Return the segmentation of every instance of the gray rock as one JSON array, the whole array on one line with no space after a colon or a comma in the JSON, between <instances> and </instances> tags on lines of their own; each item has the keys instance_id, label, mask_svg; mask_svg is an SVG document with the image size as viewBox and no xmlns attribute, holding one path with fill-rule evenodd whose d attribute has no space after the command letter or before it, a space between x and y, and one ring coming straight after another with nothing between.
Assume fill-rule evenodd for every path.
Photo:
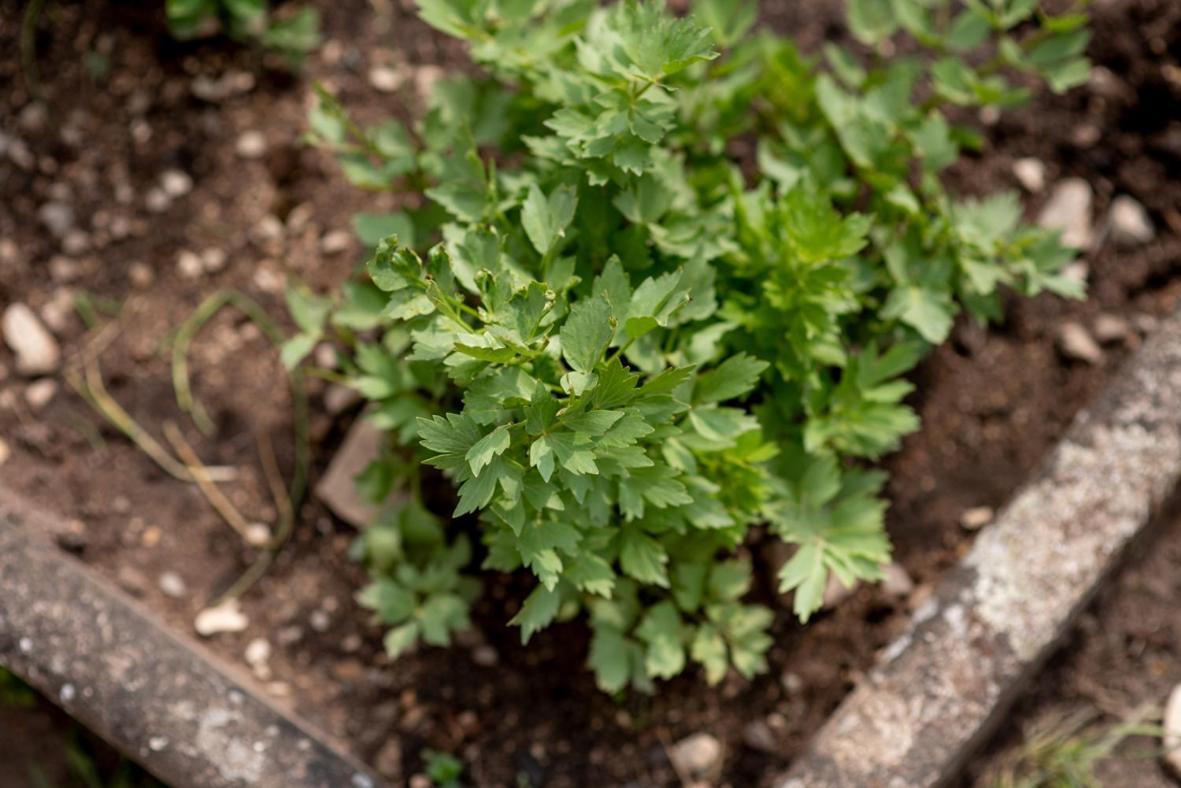
<instances>
[{"instance_id":1,"label":"gray rock","mask_svg":"<svg viewBox=\"0 0 1181 788\"><path fill-rule=\"evenodd\" d=\"M1181 779L1181 684L1177 684L1171 692L1167 700L1162 718L1163 738L1163 764L1175 778Z\"/></svg>"},{"instance_id":2,"label":"gray rock","mask_svg":"<svg viewBox=\"0 0 1181 788\"><path fill-rule=\"evenodd\" d=\"M12 303L5 311L2 320L2 332L6 343L17 356L16 370L20 373L30 377L48 374L54 372L60 364L61 356L60 349L57 342L32 311L24 303Z\"/></svg>"},{"instance_id":3,"label":"gray rock","mask_svg":"<svg viewBox=\"0 0 1181 788\"><path fill-rule=\"evenodd\" d=\"M1038 217L1038 224L1047 229L1060 231L1062 241L1065 245L1080 249L1086 249L1091 245L1093 234L1091 215L1092 193L1091 185L1079 178L1068 178L1056 184L1047 202Z\"/></svg>"},{"instance_id":4,"label":"gray rock","mask_svg":"<svg viewBox=\"0 0 1181 788\"><path fill-rule=\"evenodd\" d=\"M699 732L679 741L669 748L669 757L677 773L687 775L694 779L709 779L719 774L723 764L723 748L721 742L715 737L707 733Z\"/></svg>"},{"instance_id":5,"label":"gray rock","mask_svg":"<svg viewBox=\"0 0 1181 788\"><path fill-rule=\"evenodd\" d=\"M358 528L367 527L376 517L377 509L358 494L354 480L380 453L385 439L385 435L367 420L360 419L353 424L341 446L330 463L328 469L316 487L316 495L341 519Z\"/></svg>"},{"instance_id":6,"label":"gray rock","mask_svg":"<svg viewBox=\"0 0 1181 788\"><path fill-rule=\"evenodd\" d=\"M1113 200L1109 210L1107 222L1112 241L1120 247L1135 247L1152 241L1155 236L1155 229L1146 209L1143 205L1128 195L1120 195Z\"/></svg>"},{"instance_id":7,"label":"gray rock","mask_svg":"<svg viewBox=\"0 0 1181 788\"><path fill-rule=\"evenodd\" d=\"M74 228L75 220L74 209L69 205L62 202L52 201L42 205L38 211L38 218L56 238L64 238L68 232Z\"/></svg>"},{"instance_id":8,"label":"gray rock","mask_svg":"<svg viewBox=\"0 0 1181 788\"><path fill-rule=\"evenodd\" d=\"M1014 175L1023 188L1032 193L1040 193L1045 187L1046 170L1045 165L1040 159L1026 157L1016 160L1012 166L1012 170Z\"/></svg>"}]
</instances>

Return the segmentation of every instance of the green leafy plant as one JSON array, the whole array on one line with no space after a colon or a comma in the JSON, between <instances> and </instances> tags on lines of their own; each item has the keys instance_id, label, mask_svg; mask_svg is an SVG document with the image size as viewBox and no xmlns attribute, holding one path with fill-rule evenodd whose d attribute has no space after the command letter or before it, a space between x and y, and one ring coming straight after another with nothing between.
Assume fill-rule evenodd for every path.
<instances>
[{"instance_id":1,"label":"green leafy plant","mask_svg":"<svg viewBox=\"0 0 1181 788\"><path fill-rule=\"evenodd\" d=\"M880 578L891 551L883 526L882 473L866 466L918 427L905 374L948 333L962 309L981 320L1000 318L1000 289L1081 296L1080 284L1061 272L1074 255L1051 234L1023 224L1015 195L960 200L947 193L939 174L982 138L957 120L966 108L1015 106L1030 97L1023 74L1042 75L1059 91L1085 79L1086 14L1047 15L1031 0L853 0L848 17L857 48L828 45L819 60L755 26L753 3L701 0L682 18L655 2L420 0L421 15L431 25L466 42L482 73L440 80L421 121L361 127L325 92L311 114L309 139L337 153L346 176L362 188L403 190L411 207L400 213L358 215L355 228L374 249L365 274L331 299L296 289L289 299L300 330L284 356L294 365L326 336L342 341L344 378L371 402L365 417L391 436L382 456L358 481L383 512L356 545L376 578L360 600L393 627L385 644L394 656L417 643L444 644L468 622L473 554L491 571L532 573L537 584L512 620L525 640L552 622L585 615L593 632L588 662L603 690L646 689L696 663L713 683L733 668L747 677L765 668L772 611L747 600L754 581L744 547L757 525L795 548L777 578L804 621L818 609L830 574L845 583ZM885 57L893 37L917 41L919 54Z\"/></svg>"},{"instance_id":2,"label":"green leafy plant","mask_svg":"<svg viewBox=\"0 0 1181 788\"><path fill-rule=\"evenodd\" d=\"M166 14L170 30L177 38L189 39L220 30L238 40L253 43L280 54L296 64L319 44L319 14L313 7L304 7L285 17L276 17L270 12L268 0L165 0Z\"/></svg>"}]
</instances>

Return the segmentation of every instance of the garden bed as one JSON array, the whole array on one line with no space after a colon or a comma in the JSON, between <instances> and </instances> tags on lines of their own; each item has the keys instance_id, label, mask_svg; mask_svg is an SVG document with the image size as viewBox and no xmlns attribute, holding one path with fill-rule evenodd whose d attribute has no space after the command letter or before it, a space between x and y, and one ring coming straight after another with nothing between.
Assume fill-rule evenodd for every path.
<instances>
[{"instance_id":1,"label":"garden bed","mask_svg":"<svg viewBox=\"0 0 1181 788\"><path fill-rule=\"evenodd\" d=\"M305 507L292 542L242 605L249 627L208 641L213 650L240 663L250 643L264 638L271 654L257 673L273 700L322 726L392 778L420 771L425 747L456 753L477 785L507 785L520 774L551 786L601 782L676 783L663 747L696 731L710 732L725 743L725 783L753 784L786 766L922 601L935 579L967 550L972 535L959 524L964 511L1005 502L1157 315L1174 309L1181 288L1174 278L1181 259L1181 186L1166 177L1181 157L1181 131L1167 110L1181 92L1175 73L1181 14L1170 3L1132 0L1099 7L1091 56L1111 74L1063 98L1039 97L1034 109L1003 118L987 130L993 146L952 173L963 193L1015 187L1014 160L1033 156L1046 164L1046 191L1025 195L1035 216L1055 183L1068 176L1083 177L1096 191L1092 215L1100 220L1115 195L1130 194L1146 206L1158 230L1153 242L1119 250L1101 234L1087 256L1092 299L1070 304L1047 297L1010 305L1004 325L987 332L967 324L915 374L924 429L890 459L890 529L899 561L916 587L902 596L867 586L803 629L779 602L770 673L752 683L733 679L707 691L694 676L676 681L658 696L617 703L599 693L582 667L586 637L572 625L553 627L522 651L503 611L522 594L510 581L494 586L476 612L477 634L456 650L424 650L389 665L380 654L380 632L351 600L363 574L345 555L354 533L312 503ZM39 59L63 67L43 70L44 117L18 88L0 99L7 154L0 163L0 302L21 301L48 316L67 357L84 346L84 325L67 305L70 291L120 303L119 333L102 351L102 366L110 393L154 433L165 419L178 419L164 343L183 317L219 286L241 287L279 316L284 277L295 276L322 288L340 281L356 263L360 247L341 236L353 211L394 207L386 196L371 201L341 180L327 156L299 145L312 79L325 81L366 118L405 112L437 67L463 62L398 3L341 3L323 7L326 42L300 77L260 69L256 53L219 44L177 45L148 10L95 2L47 10ZM96 416L58 377L58 393L42 408L5 349L0 358L0 433L11 454L0 467L4 483L73 521L58 541L189 634L196 613L240 574L251 554L190 486L174 481ZM186 432L206 463L241 468L241 482L226 489L248 517L270 522L275 516L258 463L254 431L268 430L287 469L290 408L273 351L251 324L223 314L194 346L196 394L215 409L216 440ZM840 32L839 7L765 4L767 21L812 45ZM1100 317L1118 327L1094 364L1064 355L1057 344L1062 327L1072 320L1094 330ZM328 414L318 387L311 428L321 469L354 413ZM0 54L0 75L19 85L16 51ZM401 93L383 93L389 72L406 75ZM4 39L15 40L14 20L5 19Z\"/></svg>"}]
</instances>

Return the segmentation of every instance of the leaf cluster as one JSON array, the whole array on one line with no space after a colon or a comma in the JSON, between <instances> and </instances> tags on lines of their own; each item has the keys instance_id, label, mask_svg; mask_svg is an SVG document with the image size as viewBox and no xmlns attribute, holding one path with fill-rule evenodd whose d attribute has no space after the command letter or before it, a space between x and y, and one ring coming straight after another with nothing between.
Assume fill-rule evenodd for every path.
<instances>
[{"instance_id":1,"label":"leaf cluster","mask_svg":"<svg viewBox=\"0 0 1181 788\"><path fill-rule=\"evenodd\" d=\"M790 40L756 29L753 3L698 0L683 18L654 1L625 0L605 8L586 0L418 0L423 19L467 44L482 73L439 81L424 117L409 127L393 121L362 129L324 92L311 116L311 138L336 153L347 176L361 187L424 195L415 209L356 217L356 230L372 249L365 275L332 300L296 290L290 301L301 329L284 356L293 365L330 333L346 343L345 377L370 403L367 416L392 436L386 453L360 479L364 489L387 509L357 548L377 578L361 599L393 627L387 646L396 654L418 640L439 644L467 623L469 540L478 540L483 570L529 572L536 584L512 620L526 640L553 621L585 616L593 633L588 662L602 689L648 688L696 663L714 683L732 668L749 677L765 667L772 612L748 601L755 579L745 549L756 525L794 549L776 579L802 620L818 610L830 574L845 582L878 578L891 550L883 528L883 474L865 467L918 427L905 376L965 310L982 321L999 318L1001 288L1079 296L1079 285L1061 272L1073 256L1054 235L1023 224L1015 195L958 200L944 188L941 173L982 140L954 108L1009 107L1028 98L1023 75L1038 74L1060 91L1085 76L1085 14L1047 15L1031 0L849 0L849 28L861 47L827 46L821 59L804 56ZM449 480L455 498L448 513L424 489L424 464ZM884 57L887 45L902 35L917 43L917 55Z\"/></svg>"}]
</instances>

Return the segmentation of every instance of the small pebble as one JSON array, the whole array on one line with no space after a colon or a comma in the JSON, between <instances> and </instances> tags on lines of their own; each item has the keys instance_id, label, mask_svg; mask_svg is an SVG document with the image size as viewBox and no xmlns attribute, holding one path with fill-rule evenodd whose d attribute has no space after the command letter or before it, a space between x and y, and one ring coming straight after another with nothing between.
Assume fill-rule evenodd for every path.
<instances>
[{"instance_id":1,"label":"small pebble","mask_svg":"<svg viewBox=\"0 0 1181 788\"><path fill-rule=\"evenodd\" d=\"M216 248L208 248L201 253L201 259L204 270L209 273L216 273L222 271L226 267L227 259L227 255L222 249Z\"/></svg>"},{"instance_id":2,"label":"small pebble","mask_svg":"<svg viewBox=\"0 0 1181 788\"><path fill-rule=\"evenodd\" d=\"M253 547L263 547L269 544L272 536L270 527L263 523L252 523L248 525L244 538L247 544Z\"/></svg>"},{"instance_id":3,"label":"small pebble","mask_svg":"<svg viewBox=\"0 0 1181 788\"><path fill-rule=\"evenodd\" d=\"M309 617L309 623L312 629L321 633L327 631L331 624L331 618L328 613L321 609L317 609L312 612Z\"/></svg>"},{"instance_id":4,"label":"small pebble","mask_svg":"<svg viewBox=\"0 0 1181 788\"><path fill-rule=\"evenodd\" d=\"M154 187L148 190L145 196L145 206L149 212L156 213L161 213L167 210L171 204L171 199L163 189Z\"/></svg>"},{"instance_id":5,"label":"small pebble","mask_svg":"<svg viewBox=\"0 0 1181 788\"><path fill-rule=\"evenodd\" d=\"M161 177L160 181L160 185L164 192L171 197L175 198L183 196L189 193L193 187L193 180L188 174L180 170L173 169L164 172Z\"/></svg>"},{"instance_id":6,"label":"small pebble","mask_svg":"<svg viewBox=\"0 0 1181 788\"><path fill-rule=\"evenodd\" d=\"M1104 356L1100 346L1082 324L1074 321L1068 321L1059 327L1057 337L1057 344L1060 351L1066 358L1080 361L1093 365L1101 364Z\"/></svg>"},{"instance_id":7,"label":"small pebble","mask_svg":"<svg viewBox=\"0 0 1181 788\"><path fill-rule=\"evenodd\" d=\"M1131 327L1127 320L1117 315L1106 313L1101 313L1095 319L1092 325L1093 335L1098 341L1105 344L1126 341L1132 332Z\"/></svg>"},{"instance_id":8,"label":"small pebble","mask_svg":"<svg viewBox=\"0 0 1181 788\"><path fill-rule=\"evenodd\" d=\"M62 241L62 249L67 255L78 256L91 247L91 237L85 232L79 229L71 229L65 236Z\"/></svg>"},{"instance_id":9,"label":"small pebble","mask_svg":"<svg viewBox=\"0 0 1181 788\"><path fill-rule=\"evenodd\" d=\"M187 593L187 586L184 580L178 573L171 571L165 571L160 576L158 580L158 584L161 591L167 596L176 599L183 598Z\"/></svg>"},{"instance_id":10,"label":"small pebble","mask_svg":"<svg viewBox=\"0 0 1181 788\"><path fill-rule=\"evenodd\" d=\"M29 384L25 390L25 399L31 410L35 413L44 409L57 393L59 385L56 380L49 378L42 378Z\"/></svg>"},{"instance_id":11,"label":"small pebble","mask_svg":"<svg viewBox=\"0 0 1181 788\"><path fill-rule=\"evenodd\" d=\"M255 638L249 642L244 652L244 660L254 668L269 661L271 654L271 647L269 642L264 638Z\"/></svg>"},{"instance_id":12,"label":"small pebble","mask_svg":"<svg viewBox=\"0 0 1181 788\"><path fill-rule=\"evenodd\" d=\"M1091 186L1085 181L1079 178L1068 178L1056 184L1047 202L1038 217L1038 224L1047 229L1060 231L1062 244L1079 249L1089 248L1092 240L1091 206L1093 193Z\"/></svg>"},{"instance_id":13,"label":"small pebble","mask_svg":"<svg viewBox=\"0 0 1181 788\"><path fill-rule=\"evenodd\" d=\"M132 263L128 269L128 274L133 286L140 289L144 289L152 285L155 277L152 269L145 263L138 261Z\"/></svg>"},{"instance_id":14,"label":"small pebble","mask_svg":"<svg viewBox=\"0 0 1181 788\"><path fill-rule=\"evenodd\" d=\"M50 260L48 266L51 278L55 281L64 283L74 281L82 274L82 266L78 261L63 255L55 255Z\"/></svg>"},{"instance_id":15,"label":"small pebble","mask_svg":"<svg viewBox=\"0 0 1181 788\"><path fill-rule=\"evenodd\" d=\"M219 605L202 610L196 617L194 621L194 627L197 633L205 638L216 634L238 632L245 630L250 622L240 610L237 599L231 599Z\"/></svg>"},{"instance_id":16,"label":"small pebble","mask_svg":"<svg viewBox=\"0 0 1181 788\"><path fill-rule=\"evenodd\" d=\"M1013 165L1012 170L1014 175L1023 188L1032 193L1039 193L1045 188L1045 164L1039 159L1026 157L1016 160Z\"/></svg>"},{"instance_id":17,"label":"small pebble","mask_svg":"<svg viewBox=\"0 0 1181 788\"><path fill-rule=\"evenodd\" d=\"M723 762L723 749L720 741L709 733L699 732L679 741L669 748L669 757L677 771L696 779L707 779L719 773Z\"/></svg>"},{"instance_id":18,"label":"small pebble","mask_svg":"<svg viewBox=\"0 0 1181 788\"><path fill-rule=\"evenodd\" d=\"M1163 737L1163 760L1166 767L1176 779L1181 779L1181 684L1177 684L1172 690L1167 700L1162 719Z\"/></svg>"},{"instance_id":19,"label":"small pebble","mask_svg":"<svg viewBox=\"0 0 1181 788\"><path fill-rule=\"evenodd\" d=\"M237 155L242 158L247 159L257 159L265 155L267 148L267 141L262 132L255 130L249 130L244 132L238 137L235 148Z\"/></svg>"},{"instance_id":20,"label":"small pebble","mask_svg":"<svg viewBox=\"0 0 1181 788\"><path fill-rule=\"evenodd\" d=\"M183 250L178 253L177 260L177 270L181 276L190 279L196 279L202 276L205 270L204 264L200 256L191 250Z\"/></svg>"},{"instance_id":21,"label":"small pebble","mask_svg":"<svg viewBox=\"0 0 1181 788\"><path fill-rule=\"evenodd\" d=\"M498 654L494 648L488 645L480 645L472 650L472 659L475 664L484 667L491 667L497 665L499 660Z\"/></svg>"},{"instance_id":22,"label":"small pebble","mask_svg":"<svg viewBox=\"0 0 1181 788\"><path fill-rule=\"evenodd\" d=\"M57 342L33 312L27 305L18 302L10 305L4 312L0 325L5 342L17 356L16 368L18 373L31 377L47 374L55 371L60 364L61 352Z\"/></svg>"},{"instance_id":23,"label":"small pebble","mask_svg":"<svg viewBox=\"0 0 1181 788\"><path fill-rule=\"evenodd\" d=\"M352 242L352 234L347 231L341 230L335 230L327 233L323 236L320 242L321 251L325 254L332 255L340 253L348 249Z\"/></svg>"},{"instance_id":24,"label":"small pebble","mask_svg":"<svg viewBox=\"0 0 1181 788\"><path fill-rule=\"evenodd\" d=\"M381 92L390 93L396 91L402 84L405 78L403 74L394 69L384 65L377 65L370 69L368 76L370 85L375 89Z\"/></svg>"},{"instance_id":25,"label":"small pebble","mask_svg":"<svg viewBox=\"0 0 1181 788\"><path fill-rule=\"evenodd\" d=\"M61 202L48 202L41 206L38 212L38 217L55 237L64 238L68 232L74 228L75 216L71 206Z\"/></svg>"},{"instance_id":26,"label":"small pebble","mask_svg":"<svg viewBox=\"0 0 1181 788\"><path fill-rule=\"evenodd\" d=\"M960 524L965 530L972 531L978 530L992 522L995 515L992 508L985 506L980 506L968 509L964 511L960 518Z\"/></svg>"},{"instance_id":27,"label":"small pebble","mask_svg":"<svg viewBox=\"0 0 1181 788\"><path fill-rule=\"evenodd\" d=\"M1108 227L1112 240L1116 245L1127 248L1138 247L1155 239L1155 229L1146 209L1143 205L1128 195L1120 195L1113 200L1108 213Z\"/></svg>"}]
</instances>

